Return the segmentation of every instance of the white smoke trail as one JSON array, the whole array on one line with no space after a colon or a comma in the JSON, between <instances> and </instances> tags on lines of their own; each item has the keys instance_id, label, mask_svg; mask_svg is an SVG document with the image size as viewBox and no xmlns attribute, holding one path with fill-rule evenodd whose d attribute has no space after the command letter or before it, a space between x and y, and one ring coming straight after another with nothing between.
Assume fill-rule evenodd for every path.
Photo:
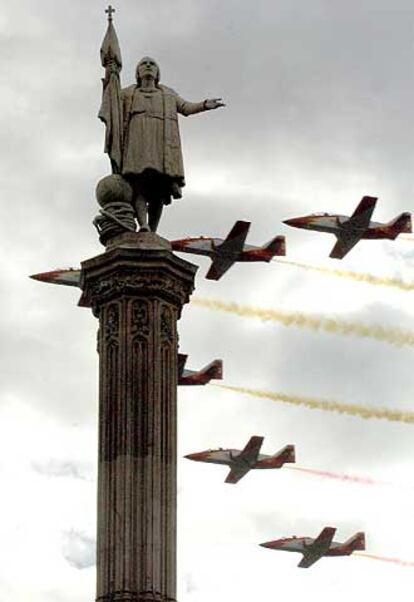
<instances>
[{"instance_id":1,"label":"white smoke trail","mask_svg":"<svg viewBox=\"0 0 414 602\"><path fill-rule=\"evenodd\" d=\"M368 325L344 320L340 318L330 318L315 314L311 315L300 312L292 312L281 310L260 308L252 306L239 305L233 302L224 302L219 300L196 297L191 300L193 304L213 310L225 312L242 317L251 317L266 321L278 322L286 326L295 326L318 331L322 330L334 334L371 338L382 342L386 342L399 347L406 345L414 345L414 332L391 327L387 328L379 325Z\"/></svg>"},{"instance_id":2,"label":"white smoke trail","mask_svg":"<svg viewBox=\"0 0 414 602\"><path fill-rule=\"evenodd\" d=\"M272 392L228 385L215 384L211 386L219 387L227 390L259 398L263 398L299 406L303 406L312 409L335 412L367 419L376 418L396 422L400 422L408 424L414 424L414 412L403 411L383 407L378 409L370 406L342 403L332 400L302 396L298 396L287 394L280 392Z\"/></svg>"},{"instance_id":3,"label":"white smoke trail","mask_svg":"<svg viewBox=\"0 0 414 602\"><path fill-rule=\"evenodd\" d=\"M295 261L277 259L277 263L281 264L290 265L308 270L349 279L356 281L367 283L373 285L397 288L404 291L414 291L414 282L405 282L401 279L388 277L382 277L367 273L354 272L349 270L344 270L326 267Z\"/></svg>"}]
</instances>

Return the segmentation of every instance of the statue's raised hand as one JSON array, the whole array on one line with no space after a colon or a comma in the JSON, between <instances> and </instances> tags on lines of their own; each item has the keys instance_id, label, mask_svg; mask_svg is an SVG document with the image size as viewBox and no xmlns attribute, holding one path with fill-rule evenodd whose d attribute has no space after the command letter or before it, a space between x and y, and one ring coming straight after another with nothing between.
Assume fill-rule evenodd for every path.
<instances>
[{"instance_id":1,"label":"statue's raised hand","mask_svg":"<svg viewBox=\"0 0 414 602\"><path fill-rule=\"evenodd\" d=\"M212 99L206 99L204 102L204 107L206 110L210 110L225 106L225 103L223 103L221 98L216 98Z\"/></svg>"}]
</instances>

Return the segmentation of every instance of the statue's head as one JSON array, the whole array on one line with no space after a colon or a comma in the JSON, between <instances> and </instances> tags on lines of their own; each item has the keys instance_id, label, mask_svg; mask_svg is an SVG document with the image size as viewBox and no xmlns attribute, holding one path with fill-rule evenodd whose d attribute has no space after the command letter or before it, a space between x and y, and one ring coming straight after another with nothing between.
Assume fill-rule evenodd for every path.
<instances>
[{"instance_id":1,"label":"statue's head","mask_svg":"<svg viewBox=\"0 0 414 602\"><path fill-rule=\"evenodd\" d=\"M154 78L156 86L159 82L160 78L160 70L158 65L154 59L150 57L143 57L137 65L136 70L136 79L139 86L143 78L148 77L152 77Z\"/></svg>"}]
</instances>

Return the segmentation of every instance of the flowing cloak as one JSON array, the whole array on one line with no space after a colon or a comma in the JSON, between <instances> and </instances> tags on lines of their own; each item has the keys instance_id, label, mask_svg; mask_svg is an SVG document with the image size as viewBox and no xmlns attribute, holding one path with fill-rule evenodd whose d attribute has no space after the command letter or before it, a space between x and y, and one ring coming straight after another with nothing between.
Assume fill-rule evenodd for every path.
<instances>
[{"instance_id":1,"label":"flowing cloak","mask_svg":"<svg viewBox=\"0 0 414 602\"><path fill-rule=\"evenodd\" d=\"M204 102L193 103L184 100L172 89L159 84L156 89L151 92L136 85L131 85L121 91L123 122L123 145L121 174L127 176L136 176L142 174L146 169L166 176L170 183L175 182L180 188L185 185L183 161L178 123L178 113L186 116L204 111ZM163 201L168 203L170 199Z\"/></svg>"}]
</instances>

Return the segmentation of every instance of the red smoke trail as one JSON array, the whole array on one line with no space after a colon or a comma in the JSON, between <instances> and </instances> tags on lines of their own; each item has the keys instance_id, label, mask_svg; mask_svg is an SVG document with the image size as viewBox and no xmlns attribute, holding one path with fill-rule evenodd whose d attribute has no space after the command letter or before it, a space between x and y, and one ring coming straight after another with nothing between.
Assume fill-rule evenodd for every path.
<instances>
[{"instance_id":1,"label":"red smoke trail","mask_svg":"<svg viewBox=\"0 0 414 602\"><path fill-rule=\"evenodd\" d=\"M413 490L414 485L410 483L399 483L375 480L369 477L359 476L332 472L294 466L285 466L285 468L311 474L322 477L339 480L346 482L351 482L366 485L370 485L381 486Z\"/></svg>"},{"instance_id":2,"label":"red smoke trail","mask_svg":"<svg viewBox=\"0 0 414 602\"><path fill-rule=\"evenodd\" d=\"M343 481L352 482L368 485L391 485L391 483L377 481L368 477L364 477L344 474L330 472L312 469L293 466L290 466L285 468L287 468L291 470L295 470L312 474L323 477L334 479L338 479Z\"/></svg>"},{"instance_id":3,"label":"red smoke trail","mask_svg":"<svg viewBox=\"0 0 414 602\"><path fill-rule=\"evenodd\" d=\"M364 552L354 552L353 555L357 555L358 556L376 560L397 564L401 566L410 567L414 567L414 562L392 557L384 557L366 553Z\"/></svg>"}]
</instances>

